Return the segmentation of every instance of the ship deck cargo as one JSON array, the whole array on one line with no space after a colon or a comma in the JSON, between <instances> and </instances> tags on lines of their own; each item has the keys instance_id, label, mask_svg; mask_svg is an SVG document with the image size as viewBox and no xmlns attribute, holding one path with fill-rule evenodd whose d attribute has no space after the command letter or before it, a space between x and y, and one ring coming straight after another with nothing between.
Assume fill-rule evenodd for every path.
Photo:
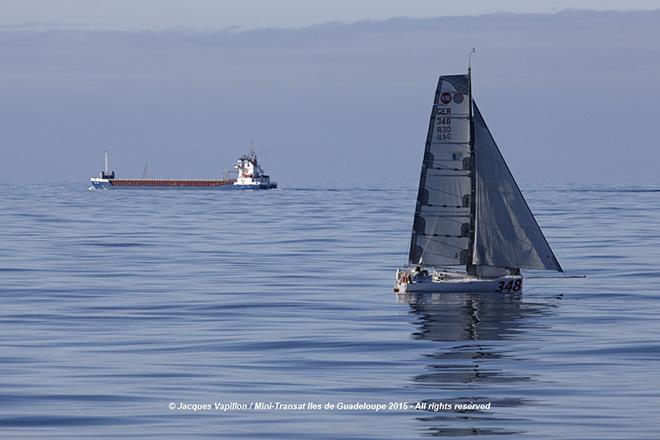
<instances>
[{"instance_id":1,"label":"ship deck cargo","mask_svg":"<svg viewBox=\"0 0 660 440\"><path fill-rule=\"evenodd\" d=\"M113 179L109 182L111 186L122 187L133 187L137 186L154 187L213 187L218 186L231 185L235 183L237 179L213 180L183 179Z\"/></svg>"}]
</instances>

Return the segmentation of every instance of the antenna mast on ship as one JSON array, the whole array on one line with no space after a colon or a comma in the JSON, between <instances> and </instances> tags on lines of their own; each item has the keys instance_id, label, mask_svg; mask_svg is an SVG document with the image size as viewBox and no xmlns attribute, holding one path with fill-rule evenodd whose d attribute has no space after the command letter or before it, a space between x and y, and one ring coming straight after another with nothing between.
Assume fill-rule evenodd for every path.
<instances>
[{"instance_id":1,"label":"antenna mast on ship","mask_svg":"<svg viewBox=\"0 0 660 440\"><path fill-rule=\"evenodd\" d=\"M105 179L114 179L115 175L113 171L109 171L109 157L108 152L109 151L105 150L104 157L104 168L100 175L100 178Z\"/></svg>"}]
</instances>

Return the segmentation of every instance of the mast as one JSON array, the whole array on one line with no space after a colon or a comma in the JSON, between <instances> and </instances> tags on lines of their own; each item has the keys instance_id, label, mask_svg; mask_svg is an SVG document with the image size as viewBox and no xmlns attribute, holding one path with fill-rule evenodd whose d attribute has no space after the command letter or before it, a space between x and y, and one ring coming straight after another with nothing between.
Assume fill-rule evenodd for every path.
<instances>
[{"instance_id":1,"label":"mast","mask_svg":"<svg viewBox=\"0 0 660 440\"><path fill-rule=\"evenodd\" d=\"M114 179L114 173L113 171L109 171L109 157L108 152L106 149L104 156L104 167L99 176L102 179Z\"/></svg>"},{"instance_id":2,"label":"mast","mask_svg":"<svg viewBox=\"0 0 660 440\"><path fill-rule=\"evenodd\" d=\"M476 169L474 133L473 108L471 73L471 63L469 60L468 71L469 127L470 174L470 192L469 229L468 252L466 264L466 273L469 275L476 275L476 268L473 264L473 260L476 228ZM473 48L468 60L475 51Z\"/></svg>"}]
</instances>

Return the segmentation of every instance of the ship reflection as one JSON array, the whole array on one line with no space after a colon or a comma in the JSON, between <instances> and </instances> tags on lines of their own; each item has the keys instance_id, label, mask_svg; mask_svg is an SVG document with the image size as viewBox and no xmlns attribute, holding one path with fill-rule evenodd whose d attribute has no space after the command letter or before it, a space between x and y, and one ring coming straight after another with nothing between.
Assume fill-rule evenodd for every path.
<instances>
[{"instance_id":1,"label":"ship reflection","mask_svg":"<svg viewBox=\"0 0 660 440\"><path fill-rule=\"evenodd\" d=\"M416 339L436 342L433 351L426 355L428 365L425 372L412 378L414 386L424 390L421 394L422 401L437 408L442 404L475 403L491 404L491 409L482 411L429 411L417 419L424 424L423 435L455 437L478 435L517 435L523 433L525 424L516 408L535 403L524 394L534 381L534 359L524 359L517 354L520 345L519 336L532 328L537 329L542 326L543 316L552 313L555 305L530 302L520 295L499 296L483 294L427 295L403 296L398 299L409 304L413 315L419 317L415 322L416 329L411 335Z\"/></svg>"}]
</instances>

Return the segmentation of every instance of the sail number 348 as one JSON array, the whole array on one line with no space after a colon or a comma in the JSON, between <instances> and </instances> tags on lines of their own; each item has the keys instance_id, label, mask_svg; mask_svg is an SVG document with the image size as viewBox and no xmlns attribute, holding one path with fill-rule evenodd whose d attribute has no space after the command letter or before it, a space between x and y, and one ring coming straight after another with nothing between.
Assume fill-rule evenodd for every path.
<instances>
[{"instance_id":1,"label":"sail number 348","mask_svg":"<svg viewBox=\"0 0 660 440\"><path fill-rule=\"evenodd\" d=\"M436 120L436 138L440 141L452 141L452 135L451 118L447 117L442 117L437 119Z\"/></svg>"}]
</instances>

